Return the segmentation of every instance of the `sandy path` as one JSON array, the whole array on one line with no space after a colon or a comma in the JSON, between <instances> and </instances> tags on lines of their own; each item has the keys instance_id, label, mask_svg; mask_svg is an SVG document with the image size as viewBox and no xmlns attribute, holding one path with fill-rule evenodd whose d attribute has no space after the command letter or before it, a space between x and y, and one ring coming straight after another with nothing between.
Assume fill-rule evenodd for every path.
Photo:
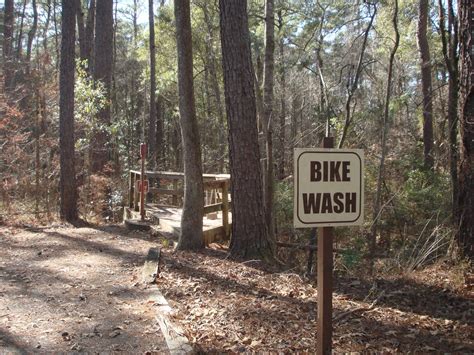
<instances>
[{"instance_id":1,"label":"sandy path","mask_svg":"<svg viewBox=\"0 0 474 355\"><path fill-rule=\"evenodd\" d=\"M53 352L76 351L94 352L123 351L128 353L167 352L167 347L154 317L155 312L149 298L151 293L139 283L140 269L149 248L156 245L148 235L135 232L129 233L122 227L112 226L98 229L86 228L54 228L26 230L0 227L0 353L8 351L25 353L34 352Z\"/></svg>"}]
</instances>

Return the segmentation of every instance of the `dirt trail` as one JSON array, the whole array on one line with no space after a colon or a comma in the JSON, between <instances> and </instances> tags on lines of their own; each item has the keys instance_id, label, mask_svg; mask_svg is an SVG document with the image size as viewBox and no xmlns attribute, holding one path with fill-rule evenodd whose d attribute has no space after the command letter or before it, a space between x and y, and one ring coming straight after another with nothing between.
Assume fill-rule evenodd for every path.
<instances>
[{"instance_id":1,"label":"dirt trail","mask_svg":"<svg viewBox=\"0 0 474 355\"><path fill-rule=\"evenodd\" d=\"M167 348L154 316L153 304L148 301L151 293L139 283L140 269L149 248L157 245L148 235L135 232L129 233L120 226L98 228L31 228L27 230L0 227L0 354L9 351L25 353L34 352L49 352L82 351L88 352L123 351L130 353L167 353Z\"/></svg>"}]
</instances>

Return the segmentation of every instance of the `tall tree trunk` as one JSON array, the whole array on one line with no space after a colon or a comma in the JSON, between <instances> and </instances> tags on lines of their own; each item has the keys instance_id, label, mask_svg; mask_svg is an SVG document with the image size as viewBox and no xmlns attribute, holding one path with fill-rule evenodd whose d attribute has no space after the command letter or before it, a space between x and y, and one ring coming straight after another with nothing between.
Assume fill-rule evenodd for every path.
<instances>
[{"instance_id":1,"label":"tall tree trunk","mask_svg":"<svg viewBox=\"0 0 474 355\"><path fill-rule=\"evenodd\" d=\"M96 0L90 0L85 30L84 37L85 35L84 45L85 57L88 62L88 69L90 73L93 71L93 63L94 55L93 51L94 47L94 36L95 22L96 4Z\"/></svg>"},{"instance_id":2,"label":"tall tree trunk","mask_svg":"<svg viewBox=\"0 0 474 355\"><path fill-rule=\"evenodd\" d=\"M37 4L36 0L32 0L33 16L33 22L30 30L28 33L27 49L26 60L26 70L27 74L29 73L30 69L30 65L32 49L33 41L36 35L38 24L38 15Z\"/></svg>"},{"instance_id":3,"label":"tall tree trunk","mask_svg":"<svg viewBox=\"0 0 474 355\"><path fill-rule=\"evenodd\" d=\"M273 206L274 182L273 149L273 122L274 86L274 52L275 48L274 31L274 0L266 0L265 21L265 46L264 67L263 90L264 124L263 128L265 136L266 160L266 168L264 180L265 191L264 189L266 221L270 240L274 239Z\"/></svg>"},{"instance_id":4,"label":"tall tree trunk","mask_svg":"<svg viewBox=\"0 0 474 355\"><path fill-rule=\"evenodd\" d=\"M105 166L108 162L110 157L109 136L106 130L111 121L111 86L113 58L113 0L102 0L97 2L96 11L95 40L94 55L95 53L94 68L94 79L103 83L105 88L106 105L97 113L97 120L99 124L105 128L100 130L96 130L91 145L91 172L96 173L103 172Z\"/></svg>"},{"instance_id":5,"label":"tall tree trunk","mask_svg":"<svg viewBox=\"0 0 474 355\"><path fill-rule=\"evenodd\" d=\"M263 81L263 65L260 53L257 53L256 58L256 71L253 76L255 76L254 81L256 97L257 121L258 132L263 134L264 118L264 110L263 97L262 93L261 88Z\"/></svg>"},{"instance_id":6,"label":"tall tree trunk","mask_svg":"<svg viewBox=\"0 0 474 355\"><path fill-rule=\"evenodd\" d=\"M473 18L474 12L471 0L459 0L458 5L459 12L460 54L460 81L459 112L461 140L459 176L459 196L458 203L459 225L458 242L465 256L474 259L474 66L472 53L474 49L474 45L472 41L472 31L474 31L474 23Z\"/></svg>"},{"instance_id":7,"label":"tall tree trunk","mask_svg":"<svg viewBox=\"0 0 474 355\"><path fill-rule=\"evenodd\" d=\"M80 57L81 61L87 60L86 37L85 32L84 13L81 0L75 0L76 10L76 14L78 34L79 48Z\"/></svg>"},{"instance_id":8,"label":"tall tree trunk","mask_svg":"<svg viewBox=\"0 0 474 355\"><path fill-rule=\"evenodd\" d=\"M151 169L154 169L156 165L156 127L157 119L156 100L155 98L156 94L156 52L155 40L154 17L154 10L153 8L154 4L153 0L149 0L149 45L150 67L150 102L149 111L148 134L149 158L148 162Z\"/></svg>"},{"instance_id":9,"label":"tall tree trunk","mask_svg":"<svg viewBox=\"0 0 474 355\"><path fill-rule=\"evenodd\" d=\"M56 12L57 4L57 0L53 0L53 18L54 30L55 36L54 34L55 44L56 58L60 58L60 53L59 36L57 10ZM56 60L56 69L58 72L59 68L59 60Z\"/></svg>"},{"instance_id":10,"label":"tall tree trunk","mask_svg":"<svg viewBox=\"0 0 474 355\"><path fill-rule=\"evenodd\" d=\"M44 26L43 29L43 49L45 54L48 53L48 34L51 16L51 0L47 0L45 4L46 8L47 8L46 13L47 13L46 17L46 21Z\"/></svg>"},{"instance_id":11,"label":"tall tree trunk","mask_svg":"<svg viewBox=\"0 0 474 355\"><path fill-rule=\"evenodd\" d=\"M199 130L196 114L193 81L193 60L190 6L190 0L175 0L174 8L176 23L176 29L178 64L179 107L184 160L184 202L181 223L181 232L177 248L181 250L197 249L205 247L202 234L204 199L201 152Z\"/></svg>"},{"instance_id":12,"label":"tall tree trunk","mask_svg":"<svg viewBox=\"0 0 474 355\"><path fill-rule=\"evenodd\" d=\"M280 104L281 108L280 112L279 131L279 136L278 138L279 142L278 153L279 151L278 164L278 175L280 180L285 177L285 127L286 127L285 123L287 110L286 109L286 73L284 53L284 41L283 22L282 11L281 8L278 12L278 22L280 41L279 40L280 62L280 83L281 91Z\"/></svg>"},{"instance_id":13,"label":"tall tree trunk","mask_svg":"<svg viewBox=\"0 0 474 355\"><path fill-rule=\"evenodd\" d=\"M20 23L17 41L17 50L16 57L17 55L17 60L21 60L23 47L23 31L25 14L26 10L27 0L23 0L23 6L21 15L20 19Z\"/></svg>"},{"instance_id":14,"label":"tall tree trunk","mask_svg":"<svg viewBox=\"0 0 474 355\"><path fill-rule=\"evenodd\" d=\"M433 151L433 119L432 96L431 62L429 45L427 35L427 23L429 12L429 0L419 0L418 16L418 27L417 36L421 62L421 79L423 99L423 133L424 155L424 163L426 168L433 169L434 164Z\"/></svg>"},{"instance_id":15,"label":"tall tree trunk","mask_svg":"<svg viewBox=\"0 0 474 355\"><path fill-rule=\"evenodd\" d=\"M272 259L274 249L268 236L268 230L265 221L265 211L262 203L263 195L258 140L256 103L254 87L254 74L252 65L246 0L235 0L231 1L219 0L220 12L221 38L224 76L225 99L229 133L230 168L232 180L232 237L230 247L230 256L250 259L257 258Z\"/></svg>"},{"instance_id":16,"label":"tall tree trunk","mask_svg":"<svg viewBox=\"0 0 474 355\"><path fill-rule=\"evenodd\" d=\"M458 47L458 20L454 13L453 0L448 0L448 27L446 32L445 21L445 12L442 0L439 0L439 24L441 35L442 45L445 62L449 74L448 85L448 107L447 111L448 121L449 153L451 182L452 190L452 208L453 222L457 223L457 208L459 192L457 167L458 161L458 111L459 71L458 66L459 62Z\"/></svg>"},{"instance_id":17,"label":"tall tree trunk","mask_svg":"<svg viewBox=\"0 0 474 355\"><path fill-rule=\"evenodd\" d=\"M383 118L381 124L381 153L379 169L377 183L377 187L373 210L373 221L371 229L371 233L369 250L371 257L371 264L372 266L375 255L376 247L376 236L378 227L379 215L381 211L381 204L382 186L384 178L385 164L385 160L387 152L387 139L389 128L389 111L392 89L392 85L393 69L395 57L399 45L400 37L398 26L398 0L394 0L394 10L392 20L393 28L395 35L394 44L391 50L389 59L388 76L386 86L386 93Z\"/></svg>"},{"instance_id":18,"label":"tall tree trunk","mask_svg":"<svg viewBox=\"0 0 474 355\"><path fill-rule=\"evenodd\" d=\"M60 65L60 115L59 124L60 136L59 140L60 152L60 217L70 222L75 222L78 218L77 205L77 196L75 170L74 131L74 86L75 64L75 6L73 2L69 0L62 0L61 50Z\"/></svg>"},{"instance_id":19,"label":"tall tree trunk","mask_svg":"<svg viewBox=\"0 0 474 355\"><path fill-rule=\"evenodd\" d=\"M4 13L3 54L3 62L4 84L5 92L9 93L12 89L12 84L14 72L13 59L13 38L14 16L14 0L5 0L4 7Z\"/></svg>"}]
</instances>

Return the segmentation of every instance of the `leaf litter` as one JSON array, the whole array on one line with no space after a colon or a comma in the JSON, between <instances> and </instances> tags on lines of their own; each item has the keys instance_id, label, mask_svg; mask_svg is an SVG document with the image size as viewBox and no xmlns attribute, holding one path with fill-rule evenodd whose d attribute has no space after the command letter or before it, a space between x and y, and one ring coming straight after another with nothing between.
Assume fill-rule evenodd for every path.
<instances>
[{"instance_id":1,"label":"leaf litter","mask_svg":"<svg viewBox=\"0 0 474 355\"><path fill-rule=\"evenodd\" d=\"M164 295L175 311L173 318L184 330L196 349L205 352L314 352L316 348L316 338L317 286L297 274L266 269L257 263L241 263L228 259L225 249L219 246L198 253L186 252L174 252L170 249L163 250L161 271L157 282ZM373 280L352 278L346 275L335 276L333 349L337 352L364 351L401 352L413 351L474 352L474 319L471 315L474 308L474 301L457 290L448 290L433 277L433 270L429 269L403 277L388 276Z\"/></svg>"}]
</instances>

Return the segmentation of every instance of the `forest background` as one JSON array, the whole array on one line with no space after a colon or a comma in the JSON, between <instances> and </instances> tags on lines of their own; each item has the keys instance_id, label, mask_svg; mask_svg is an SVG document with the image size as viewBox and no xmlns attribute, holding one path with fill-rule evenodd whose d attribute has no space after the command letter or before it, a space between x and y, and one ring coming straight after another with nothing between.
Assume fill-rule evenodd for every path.
<instances>
[{"instance_id":1,"label":"forest background","mask_svg":"<svg viewBox=\"0 0 474 355\"><path fill-rule=\"evenodd\" d=\"M350 269L364 263L366 257L390 257L390 267L417 268L445 256L472 255L472 237L469 215L473 208L466 192L471 188L459 158L463 151L463 119L458 119L460 85L458 64L460 52L458 6L450 0L350 1L326 1L276 0L270 17L267 2L252 0L248 2L249 29L255 81L260 153L266 198L263 202L268 212L269 226L281 242L306 243L309 231L293 230L292 147L318 147L329 125L339 147L365 149L366 224L362 227L342 227L337 230L336 248L343 247L338 260L343 268ZM180 130L176 28L173 4L167 1L114 1L109 12L101 2L76 0L74 4L77 25L74 99L76 178L80 216L90 222L114 222L120 220L126 197L128 171L139 167L139 143L147 142L150 148L149 169L183 171L183 148ZM49 222L58 218L60 169L59 120L62 8L57 0L6 1L2 13L2 93L0 97L1 200L0 221L14 220ZM194 91L202 154L203 173L229 173L228 139L218 7L215 1L193 0L191 4ZM269 38L273 41L273 57L268 56ZM266 69L272 66L274 70L270 84ZM272 23L273 37L269 37L268 20Z\"/></svg>"}]
</instances>

